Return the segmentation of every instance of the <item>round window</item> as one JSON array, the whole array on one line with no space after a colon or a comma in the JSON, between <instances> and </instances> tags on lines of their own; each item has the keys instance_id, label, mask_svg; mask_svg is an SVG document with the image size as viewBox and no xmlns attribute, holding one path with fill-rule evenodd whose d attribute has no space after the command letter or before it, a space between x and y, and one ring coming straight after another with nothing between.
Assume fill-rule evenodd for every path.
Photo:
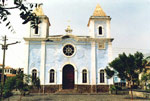
<instances>
[{"instance_id":1,"label":"round window","mask_svg":"<svg viewBox=\"0 0 150 101\"><path fill-rule=\"evenodd\" d=\"M65 45L63 49L63 53L67 56L72 56L73 55L75 50L73 46L70 44L66 44L68 45Z\"/></svg>"}]
</instances>

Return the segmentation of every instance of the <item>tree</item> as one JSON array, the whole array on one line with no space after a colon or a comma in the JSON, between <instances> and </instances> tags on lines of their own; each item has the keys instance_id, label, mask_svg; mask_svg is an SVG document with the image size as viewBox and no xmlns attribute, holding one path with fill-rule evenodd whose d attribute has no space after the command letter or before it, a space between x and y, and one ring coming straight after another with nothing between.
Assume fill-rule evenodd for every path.
<instances>
[{"instance_id":1,"label":"tree","mask_svg":"<svg viewBox=\"0 0 150 101\"><path fill-rule=\"evenodd\" d=\"M28 92L30 90L30 86L27 84L29 84L31 80L30 79L32 78L28 78L31 76L27 75L26 75L19 71L17 75L16 76L16 83L15 88L20 91L20 101L21 101L22 96L25 96L26 92Z\"/></svg>"},{"instance_id":2,"label":"tree","mask_svg":"<svg viewBox=\"0 0 150 101\"><path fill-rule=\"evenodd\" d=\"M21 70L22 69L19 69L18 74L16 76L16 86L15 84L17 90L18 89L20 92L20 101L21 101L23 95L24 97L26 93L29 92L32 87L33 86L37 88L39 91L40 87L40 79L37 77L36 79L32 80L32 76L23 74ZM32 86L30 85L28 84L32 84Z\"/></svg>"},{"instance_id":3,"label":"tree","mask_svg":"<svg viewBox=\"0 0 150 101\"><path fill-rule=\"evenodd\" d=\"M28 84L31 80L28 80L30 79L29 76L25 75L22 73L18 73L16 76L12 77L8 77L6 80L3 92L3 97L5 98L9 98L12 94L12 90L16 89L20 91L20 99L21 101L22 95L25 95L25 92L29 91L30 87ZM28 79L24 79L24 78L28 78Z\"/></svg>"},{"instance_id":4,"label":"tree","mask_svg":"<svg viewBox=\"0 0 150 101\"><path fill-rule=\"evenodd\" d=\"M147 84L150 79L150 74L148 73L149 74L145 73L143 75L142 73L141 82L144 83L144 87L146 87L145 89L147 90Z\"/></svg>"},{"instance_id":5,"label":"tree","mask_svg":"<svg viewBox=\"0 0 150 101\"><path fill-rule=\"evenodd\" d=\"M4 98L10 97L12 95L12 91L15 87L16 79L16 77L9 77L8 79L7 77L4 88L4 93L3 91L4 95Z\"/></svg>"},{"instance_id":6,"label":"tree","mask_svg":"<svg viewBox=\"0 0 150 101\"><path fill-rule=\"evenodd\" d=\"M138 79L138 74L142 72L145 68L147 62L146 61L144 58L143 54L139 52L136 52L134 55L130 54L127 56L125 53L121 54L110 63L109 62L109 67L111 68L106 68L105 71L106 69L106 73L109 78L113 77L113 76L115 73L116 72L118 77L122 79L120 80L125 80L129 81L131 90L131 95L133 100L132 87L136 79Z\"/></svg>"},{"instance_id":7,"label":"tree","mask_svg":"<svg viewBox=\"0 0 150 101\"><path fill-rule=\"evenodd\" d=\"M143 72L142 73L141 80L142 86L144 82L144 89L148 90L147 89L147 83L149 87L150 84L148 84L150 79L150 77L149 68L145 68ZM146 67L149 66L150 66L150 61L149 63L150 59L150 56L148 56L148 58L147 56L145 60L147 61Z\"/></svg>"},{"instance_id":8,"label":"tree","mask_svg":"<svg viewBox=\"0 0 150 101\"><path fill-rule=\"evenodd\" d=\"M38 16L36 16L36 14L32 12L34 10L31 10L35 7L37 7L41 5L42 4L39 4L35 3L37 4L29 3L31 4L27 4L23 3L27 0L14 0L13 4L14 5L10 7L10 5L8 8L8 1L4 0L0 0L0 23L5 22L6 22L6 27L12 31L10 32L14 32L14 30L12 26L11 25L10 21L8 20L8 16L12 14L11 13L10 10L15 9L21 10L20 11L20 17L24 20L22 24L25 24L29 22L30 20L31 22L31 27L36 28L41 21L40 21Z\"/></svg>"},{"instance_id":9,"label":"tree","mask_svg":"<svg viewBox=\"0 0 150 101\"><path fill-rule=\"evenodd\" d=\"M39 15L38 17L34 12L33 14L33 8L40 6L42 4L36 4L38 3L33 4L33 3L26 4L25 1L27 0L8 0L10 1L6 0L0 0L0 23L4 23L4 21L6 26L11 32L15 33L15 32L12 26L10 21L8 20L8 16L11 15L11 10L14 9L18 9L20 12L20 18L24 19L23 20L23 23L21 24L25 24L29 22L30 20L31 22L31 27L33 28L37 28L39 23L41 23L41 20L39 19ZM9 5L8 1L9 2L10 2L13 1L13 5ZM3 91L3 80L2 82L2 87L1 87ZM2 73L2 77L3 79L4 72ZM5 69L1 70L4 71L4 70Z\"/></svg>"},{"instance_id":10,"label":"tree","mask_svg":"<svg viewBox=\"0 0 150 101\"><path fill-rule=\"evenodd\" d=\"M33 80L32 78L32 85L38 89L40 93L40 88L41 88L40 84L40 80L37 76L36 79Z\"/></svg>"},{"instance_id":11,"label":"tree","mask_svg":"<svg viewBox=\"0 0 150 101\"><path fill-rule=\"evenodd\" d=\"M40 80L38 77L36 80L32 81L32 77L29 75L22 74L24 73L20 70L22 69L19 69L15 77L11 77L7 78L5 84L4 88L3 93L4 96L2 97L9 98L12 94L12 90L19 90L20 94L20 96L19 101L21 101L23 95L24 97L26 93L27 95L27 91L28 93L32 87L28 84L33 84L31 85L39 89L40 87Z\"/></svg>"}]
</instances>

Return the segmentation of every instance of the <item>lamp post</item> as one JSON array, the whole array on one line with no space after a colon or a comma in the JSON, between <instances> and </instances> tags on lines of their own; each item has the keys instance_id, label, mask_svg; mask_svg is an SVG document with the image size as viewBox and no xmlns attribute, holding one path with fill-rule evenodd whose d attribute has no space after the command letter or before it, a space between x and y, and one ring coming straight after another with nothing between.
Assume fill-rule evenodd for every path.
<instances>
[{"instance_id":1,"label":"lamp post","mask_svg":"<svg viewBox=\"0 0 150 101\"><path fill-rule=\"evenodd\" d=\"M3 39L4 43L5 44L0 44L1 45L2 45L3 55L3 60L2 71L1 80L1 84L2 88L1 86L1 91L2 101L3 99L3 95L4 81L4 75L5 61L5 56L6 50L7 50L9 45L11 45L16 44L21 42L17 41L13 43L6 44L6 41L9 39L6 38L6 34L4 37L4 41Z\"/></svg>"}]
</instances>

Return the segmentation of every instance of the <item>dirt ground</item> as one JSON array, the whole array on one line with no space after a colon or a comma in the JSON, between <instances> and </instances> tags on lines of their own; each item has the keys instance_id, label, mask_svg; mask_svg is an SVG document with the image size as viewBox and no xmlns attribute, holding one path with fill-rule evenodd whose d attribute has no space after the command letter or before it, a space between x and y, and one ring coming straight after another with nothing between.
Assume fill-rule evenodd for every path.
<instances>
[{"instance_id":1,"label":"dirt ground","mask_svg":"<svg viewBox=\"0 0 150 101\"><path fill-rule=\"evenodd\" d=\"M80 95L82 94L71 95L67 94L68 95L64 95L48 94L32 94L22 97L22 100L20 101L131 101L130 96L131 95L118 95L102 94L95 95L93 94L84 94ZM15 95L11 97L8 99L3 100L5 101L19 101L19 97L20 97L19 95ZM140 98L134 97L134 100L137 101L150 101L150 99L142 98Z\"/></svg>"}]
</instances>

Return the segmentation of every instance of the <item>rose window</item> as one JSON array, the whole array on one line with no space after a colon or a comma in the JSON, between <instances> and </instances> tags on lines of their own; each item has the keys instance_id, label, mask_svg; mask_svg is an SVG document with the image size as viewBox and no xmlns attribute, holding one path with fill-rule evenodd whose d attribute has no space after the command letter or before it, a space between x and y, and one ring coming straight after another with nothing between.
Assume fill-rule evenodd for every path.
<instances>
[{"instance_id":1,"label":"rose window","mask_svg":"<svg viewBox=\"0 0 150 101\"><path fill-rule=\"evenodd\" d=\"M72 45L68 44L66 45L65 45L63 49L63 53L67 56L72 56L74 53L74 47Z\"/></svg>"}]
</instances>

